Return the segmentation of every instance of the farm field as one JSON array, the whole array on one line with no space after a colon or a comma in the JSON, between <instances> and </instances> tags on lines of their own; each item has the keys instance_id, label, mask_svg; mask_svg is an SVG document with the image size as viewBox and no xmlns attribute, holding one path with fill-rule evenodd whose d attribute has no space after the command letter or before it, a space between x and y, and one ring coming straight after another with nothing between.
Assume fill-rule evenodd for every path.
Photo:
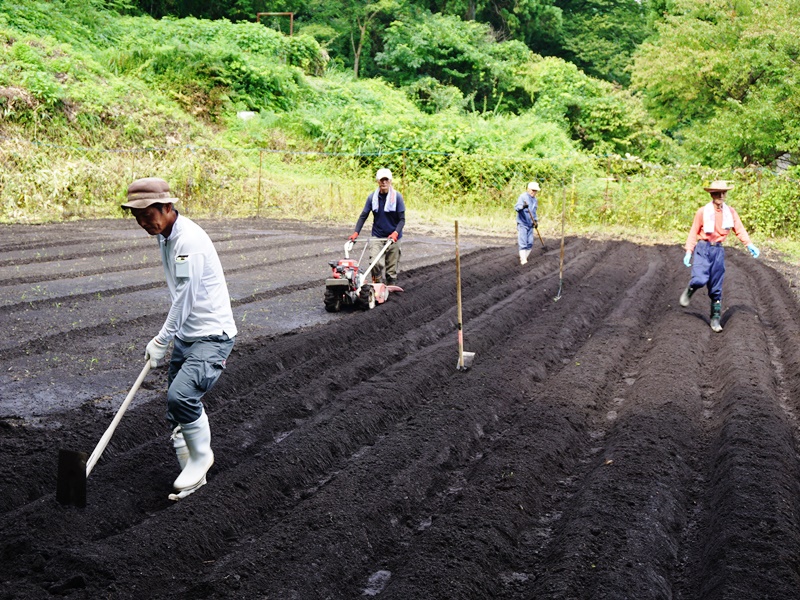
<instances>
[{"instance_id":1,"label":"farm field","mask_svg":"<svg viewBox=\"0 0 800 600\"><path fill-rule=\"evenodd\" d=\"M790 281L778 268L731 245L727 250L721 334L710 331L705 289L684 310L677 300L689 277L680 247L567 237L562 292L558 302L560 241L536 245L526 266L519 265L514 232L504 239L460 233L465 348L476 354L471 370L457 372L455 266L452 234L406 230L398 293L372 310L326 313L322 301L329 260L340 258L349 229L256 219L239 221L200 221L214 240L225 270L240 333L223 378L205 398L216 459L205 487L178 503L167 499L178 470L165 419L166 368L162 365L147 377L88 481L87 507L62 506L55 501L58 449L92 451L142 367L144 347L164 321L169 302L155 243L131 219L0 228L0 549L0 599L74 598L455 599L795 599L800 588L800 308Z\"/></svg>"}]
</instances>

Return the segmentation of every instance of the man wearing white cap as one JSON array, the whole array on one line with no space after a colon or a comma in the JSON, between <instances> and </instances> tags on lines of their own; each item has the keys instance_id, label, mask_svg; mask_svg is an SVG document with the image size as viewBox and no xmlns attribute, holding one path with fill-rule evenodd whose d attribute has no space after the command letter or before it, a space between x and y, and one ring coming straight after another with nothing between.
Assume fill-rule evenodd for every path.
<instances>
[{"instance_id":1,"label":"man wearing white cap","mask_svg":"<svg viewBox=\"0 0 800 600\"><path fill-rule=\"evenodd\" d=\"M687 307L693 294L702 287L708 286L708 294L711 301L710 326L714 332L722 331L721 320L721 303L723 282L725 271L723 243L731 229L754 258L758 258L760 251L751 241L735 209L725 203L727 192L733 188L727 181L717 180L704 188L711 196L711 201L696 212L685 246L684 266L692 268L690 283L679 298L680 306ZM691 262L694 254L694 263Z\"/></svg>"},{"instance_id":2,"label":"man wearing white cap","mask_svg":"<svg viewBox=\"0 0 800 600\"><path fill-rule=\"evenodd\" d=\"M534 228L538 228L537 212L538 202L537 195L540 190L540 186L537 182L533 181L528 184L526 192L522 193L517 200L515 205L518 236L519 255L521 264L525 265L532 249L534 240Z\"/></svg>"},{"instance_id":3,"label":"man wearing white cap","mask_svg":"<svg viewBox=\"0 0 800 600\"><path fill-rule=\"evenodd\" d=\"M377 189L368 195L365 205L357 221L354 233L349 237L349 241L355 241L371 212L373 217L371 238L368 246L370 265L389 239L393 242L377 265L373 270L373 282L384 282L389 285L396 285L401 251L400 241L402 237L405 220L405 207L402 195L392 187L392 172L387 168L381 168L376 172Z\"/></svg>"},{"instance_id":4,"label":"man wearing white cap","mask_svg":"<svg viewBox=\"0 0 800 600\"><path fill-rule=\"evenodd\" d=\"M228 290L220 260L210 238L203 229L187 217L180 215L173 205L177 198L172 197L167 182L159 178L145 178L134 181L128 188L128 201L121 206L130 210L140 226L151 236L156 236L172 304L160 332L146 345L145 356L154 368L166 354L168 344L172 341L174 345L169 364L167 402L167 418L173 428L172 442L182 471L174 483L175 493L168 495L171 500L180 500L206 484L206 474L214 462L209 421L200 398L215 384L222 372L233 346L237 330L233 317Z\"/></svg>"}]
</instances>

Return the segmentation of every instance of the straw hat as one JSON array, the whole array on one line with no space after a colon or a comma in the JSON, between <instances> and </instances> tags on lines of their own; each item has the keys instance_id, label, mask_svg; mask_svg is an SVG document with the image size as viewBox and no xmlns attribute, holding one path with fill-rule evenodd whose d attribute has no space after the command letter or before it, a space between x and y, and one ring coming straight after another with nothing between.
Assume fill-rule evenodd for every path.
<instances>
[{"instance_id":1,"label":"straw hat","mask_svg":"<svg viewBox=\"0 0 800 600\"><path fill-rule=\"evenodd\" d=\"M703 189L708 192L728 191L734 188L734 185L729 185L728 181L724 180L714 180L708 186Z\"/></svg>"}]
</instances>

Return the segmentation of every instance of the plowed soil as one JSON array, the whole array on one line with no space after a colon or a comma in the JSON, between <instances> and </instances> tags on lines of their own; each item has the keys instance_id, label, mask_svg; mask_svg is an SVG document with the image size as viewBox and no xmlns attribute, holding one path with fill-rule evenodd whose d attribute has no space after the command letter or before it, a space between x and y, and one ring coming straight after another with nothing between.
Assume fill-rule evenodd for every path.
<instances>
[{"instance_id":1,"label":"plowed soil","mask_svg":"<svg viewBox=\"0 0 800 600\"><path fill-rule=\"evenodd\" d=\"M164 320L169 303L155 243L130 220L5 227L0 230L0 391L0 599L77 598L454 599L797 599L800 595L800 348L800 310L789 280L765 260L753 260L733 244L728 250L721 334L708 326L709 300L701 290L685 310L676 302L688 279L680 248L567 237L559 301L559 240L536 247L526 266L519 265L513 229L505 240L464 236L461 247L465 347L476 355L471 370L457 371L455 263L452 237L409 231L404 241L399 292L374 310L325 313L322 300L328 260L340 258L347 231L264 221L203 222L223 258L240 333L226 372L205 399L216 457L207 485L179 503L167 499L178 470L165 417L166 368L150 373L88 481L87 507L63 506L55 501L58 449L92 452L143 365L143 348Z\"/></svg>"}]
</instances>

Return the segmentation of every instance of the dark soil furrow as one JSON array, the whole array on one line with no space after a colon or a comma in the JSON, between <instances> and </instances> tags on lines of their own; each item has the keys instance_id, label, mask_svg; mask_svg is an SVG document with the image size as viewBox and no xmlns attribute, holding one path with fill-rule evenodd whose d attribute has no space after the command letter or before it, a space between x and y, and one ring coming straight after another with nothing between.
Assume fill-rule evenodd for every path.
<instances>
[{"instance_id":1,"label":"dark soil furrow","mask_svg":"<svg viewBox=\"0 0 800 600\"><path fill-rule=\"evenodd\" d=\"M793 294L785 280L775 280L773 270L760 264L747 272L752 279L753 301L759 306L758 315L759 322L763 325L766 334L773 339L783 367L782 379L788 408L796 415L800 415L800 346L797 342L800 337L800 317L797 312Z\"/></svg>"},{"instance_id":2,"label":"dark soil furrow","mask_svg":"<svg viewBox=\"0 0 800 600\"><path fill-rule=\"evenodd\" d=\"M20 342L29 339L55 338L65 335L64 330L77 328L82 332L91 327L92 322L109 323L102 307L111 302L111 307L105 310L115 310L114 303L124 302L128 306L142 307L140 313L151 307L163 308L165 291L160 268L151 267L147 283L127 285L125 281L110 282L111 287L101 278L78 279L81 283L75 287L51 292L47 290L21 290L21 297L31 296L30 300L18 301L14 297L9 305L0 307L0 324L15 332L14 340L7 343L28 354L40 352L41 344L20 349ZM316 286L321 290L320 299L324 288L323 280L328 272L322 267L310 279L305 268L298 274L289 274L285 279L295 279L297 283L283 282L280 286L262 291L253 291L253 285L237 294L235 282L240 276L265 269L274 269L297 261L293 258L277 259L272 255L262 261L227 270L227 277L231 281L233 305L238 306L258 302ZM56 332L43 332L38 328L40 310L64 314L59 328L51 327ZM116 326L121 326L130 321L130 317L121 319L115 317ZM32 299L35 295L49 294L46 299ZM321 255L305 256L303 260L312 260ZM407 268L412 268L419 258L413 261ZM0 344L0 357L4 356L1 342ZM144 295L134 295L138 292L149 292ZM425 254L421 252L421 259L425 261Z\"/></svg>"},{"instance_id":3,"label":"dark soil furrow","mask_svg":"<svg viewBox=\"0 0 800 600\"><path fill-rule=\"evenodd\" d=\"M232 534L236 537L247 534L250 526L264 527L263 519L275 518L270 515L288 510L295 501L293 491L312 486L324 472L342 466L344 460L358 449L372 441L398 418L407 413L421 400L423 390L452 375L450 361L445 362L435 350L416 355L414 362L425 362L425 378L416 377L412 385L406 386L403 394L386 394L382 383L364 382L305 424L302 433L287 437L278 444L257 449L245 447L238 466L227 465L224 449L218 449L218 469L213 484L219 489L230 489L226 507L240 514L235 521L207 521L203 529L195 531L193 543L188 544L184 559L200 564L209 549L218 552ZM139 490L136 503L141 507L128 515L147 516L146 525L124 526L126 543L140 544L140 536L151 536L158 530L160 535L174 535L175 529L168 525L182 519L181 514L190 511L196 519L199 509L210 516L217 509L204 503L199 493L192 502L168 506L164 500L147 507L138 503L145 501L154 502L151 489ZM120 550L118 532L121 522L88 509L83 514L92 520L82 526L86 539L101 539L109 535L115 536L105 542L95 542L101 547L91 552L104 555L108 564L126 564L125 552ZM140 454L133 463L130 457L116 462L123 471L98 468L95 476L99 478L94 493L113 503L125 503L131 496L124 487L125 471L140 472L152 458ZM13 523L4 523L4 530L12 537L28 528L24 513L16 512ZM69 529L52 529L50 540L57 545L60 535L68 535ZM150 513L159 506L171 510L162 517ZM150 577L167 577L165 572L151 571ZM156 562L163 564L170 556L164 553ZM82 563L82 552L69 560ZM410 367L402 364L392 369L406 371ZM128 566L144 568L144 564L127 562ZM225 422L216 427L225 436ZM249 428L246 422L238 426L243 429ZM188 532L180 537L186 542ZM166 480L159 487L164 490ZM154 548L158 555L163 551Z\"/></svg>"},{"instance_id":4,"label":"dark soil furrow","mask_svg":"<svg viewBox=\"0 0 800 600\"><path fill-rule=\"evenodd\" d=\"M439 435L430 450L424 451L423 456L410 465L404 465L393 486L408 485L412 481L414 489L427 489L426 498L420 498L415 502L423 502L422 506L416 510L422 514L412 513L415 501L409 498L410 490L397 489L388 494L382 490L379 495L394 498L406 498L401 502L405 513L391 518L408 524L398 531L411 539L401 541L399 546L407 548L405 552L413 556L421 555L417 567L421 569L422 580L430 583L422 571L428 562L413 544L415 537L424 536L428 532L415 534L417 525L421 531L427 529L426 509L432 514L446 515L449 511L437 499L441 498L445 501L449 490L457 486L457 482L463 477L470 486L472 477L464 477L464 470L476 457L483 455L484 436L490 436L498 421L505 421L508 415L499 410L501 406L496 403L486 403L485 398L500 397L500 390L492 390L493 386L490 381L479 385L471 384L466 381L443 394L435 390L430 392L442 401L451 403L457 397L457 417L470 424L458 430L458 435L462 436L459 442L446 440ZM382 464L401 464L409 459L403 456L385 456L386 452L392 452L392 438L388 437L381 440L381 447L370 452L369 460L375 460ZM379 523L384 516L395 514L386 507L371 508L367 502L362 502L362 510L367 513L355 519L360 523ZM426 411L434 431L448 431L452 428L443 426L439 421L452 419L452 410L442 411L439 407L431 405ZM284 557L277 561L284 565L288 560L292 564L286 568L292 571L303 571L310 564L318 565L314 557L304 556ZM380 532L371 530L369 525L366 525L370 548L377 551L381 545L389 549L398 543L395 539L383 540ZM561 312L566 318L576 322L566 328L577 333L586 324L585 317L580 311L570 311L565 303L565 309ZM423 434L421 443L408 442L398 445L402 447L424 448L430 442ZM481 321L492 322L488 327L507 320L500 315L495 315L491 317L487 314ZM443 466L433 481L428 482L432 474L429 466L443 461ZM418 436L417 427L404 426L401 434ZM306 535L302 531L279 535L283 539ZM311 581L315 579L311 572L307 577L302 575L296 576L295 581ZM486 335L485 326L476 323L479 337ZM337 493L330 488L338 486L338 480L326 488L326 494ZM457 494L457 501L461 503L469 490ZM563 348L559 359L554 361L560 369L564 357ZM276 597L282 597L288 590L275 589ZM349 567L356 562L356 556L344 561ZM429 597L442 597L433 590L428 588ZM492 409L484 417L478 416L488 408ZM580 302L580 296L572 296L573 302ZM348 595L356 595L358 590L349 590ZM353 552L364 552L364 549L353 548ZM480 468L481 460L475 463L475 468ZM272 529L267 535L271 539L274 533ZM607 272L597 276L606 279ZM485 360L495 362L491 356ZM569 346L569 339L562 342ZM330 501L324 501L324 505L329 505ZM384 556L382 564L388 562ZM344 473L338 479L348 476ZM361 493L370 494L366 489ZM549 302L550 298L545 298L544 302ZM538 335L540 343L542 333ZM366 574L363 580L366 586ZM441 566L439 562L431 563ZM476 367L475 374L480 371Z\"/></svg>"},{"instance_id":5,"label":"dark soil furrow","mask_svg":"<svg viewBox=\"0 0 800 600\"><path fill-rule=\"evenodd\" d=\"M454 244L449 225L441 236L406 236L400 284L406 289L372 311L324 312L321 283L351 230L250 219L203 222L223 258L240 333L226 373L204 401L211 420L216 461L206 487L176 504L166 498L178 469L164 416L165 367L150 373L88 482L87 508L61 507L54 500L58 448L91 451L141 367L143 346L162 324L167 305L155 246L130 220L4 228L0 286L0 323L6 332L0 353L0 598L26 600L65 595L74 598L399 598L405 600L561 598L795 598L800 570L800 355L800 311L793 291L776 270L731 247L725 284L723 333L711 333L704 290L684 310L676 302L688 278L679 248L567 238L561 298L553 302L559 285L559 243L535 248L527 265L519 265L512 225L502 240L461 235L464 343L476 356L469 372L457 372ZM93 264L93 251L104 252L104 264ZM119 253L135 247L136 261Z\"/></svg>"},{"instance_id":6,"label":"dark soil furrow","mask_svg":"<svg viewBox=\"0 0 800 600\"><path fill-rule=\"evenodd\" d=\"M617 416L591 462L591 469L583 479L575 482L576 492L569 500L542 565L544 569L525 593L538 598L586 597L580 590L592 589L602 597L667 598L673 594L669 575L676 559L678 535L684 522L686 484L692 474L684 459L694 451L699 392L691 369L683 380L674 380L675 367L692 351L692 342L681 316L673 312L665 316L653 330L649 349L638 363L638 372L618 410Z\"/></svg>"},{"instance_id":7,"label":"dark soil furrow","mask_svg":"<svg viewBox=\"0 0 800 600\"><path fill-rule=\"evenodd\" d=\"M285 442L284 440L283 445L286 445L288 441L294 439L291 437L286 439L288 440L286 441ZM319 417L316 417L315 420L316 421L320 420ZM224 423L221 424L224 430ZM446 361L449 362L453 361L452 360L452 358L450 361ZM119 461L117 462L121 462L123 461Z\"/></svg>"},{"instance_id":8,"label":"dark soil furrow","mask_svg":"<svg viewBox=\"0 0 800 600\"><path fill-rule=\"evenodd\" d=\"M116 254L108 248L78 256L62 257L55 257L47 261L32 261L44 263L40 269L31 268L30 264L24 263L15 264L15 269L0 269L2 287L14 286L117 273L132 273L132 277L136 277L137 270L157 268L157 275L162 274L158 254L158 245L152 240L146 240L147 244L141 244L133 248L123 248ZM277 249L283 251L308 245L308 239L282 239L256 238L250 246L240 246L240 240L233 240L225 244L216 244L220 258L228 275L238 269L262 268L266 265L287 263L297 260L297 256L287 256L280 260L275 260L272 250ZM303 258L315 257L330 254L330 249L324 249L312 255L305 254ZM10 275L24 268L25 275ZM145 256L146 260L133 256L134 249L138 256ZM259 255L253 261L253 254ZM237 263L246 265L237 267ZM100 261L104 266L97 266Z\"/></svg>"},{"instance_id":9,"label":"dark soil furrow","mask_svg":"<svg viewBox=\"0 0 800 600\"><path fill-rule=\"evenodd\" d=\"M717 382L716 377L709 377L703 380L698 381L700 414L697 424L698 429L695 452L685 457L692 473L690 480L686 485L686 504L685 523L680 534L674 575L671 579L674 598L696 598L699 590L697 578L701 568L703 547L706 533L704 525L712 508L708 504L708 485L711 475L711 465L713 461L712 441L716 438L720 421ZM708 349L697 354L698 373L713 373L718 368L718 358L715 352L710 349L705 334L697 340L698 347ZM701 297L693 303L702 307L700 311L704 312L706 300ZM677 297L680 292L676 291L672 294ZM691 309L686 311L688 317Z\"/></svg>"},{"instance_id":10,"label":"dark soil furrow","mask_svg":"<svg viewBox=\"0 0 800 600\"><path fill-rule=\"evenodd\" d=\"M557 517L552 502L563 482L578 465L581 455L588 452L593 440L590 422L595 411L604 401L602 393L607 380L626 351L626 334L634 333L629 329L640 325L643 314L636 318L637 307L616 296L610 296L602 318L585 302L566 311L568 315L576 312L588 315L592 324L597 325L577 348L573 345L560 354L549 354L547 340L532 332L515 338L506 361L529 348L540 349L535 353L545 365L554 359L553 376L543 378L544 371L522 370L513 387L521 392L515 405L516 411L504 416L503 423L466 480L468 484L451 503L436 503L429 512L439 516L430 529L416 536L416 541L404 553L397 572L400 581L387 587L386 594L391 598L425 597L497 597L532 576L532 559L539 554ZM470 532L466 549L447 549L448 532L461 527ZM639 279L632 289L653 288L658 268L652 265ZM484 512L479 522L467 524L464 515ZM447 578L431 577L431 573L445 568ZM442 565L442 555L446 550L455 558ZM598 277L618 282L598 268ZM580 386L575 385L576 373L581 373ZM623 292L630 284L615 287ZM562 387L569 392L560 397Z\"/></svg>"},{"instance_id":11,"label":"dark soil furrow","mask_svg":"<svg viewBox=\"0 0 800 600\"><path fill-rule=\"evenodd\" d=\"M703 598L760 597L768 589L771 598L793 598L800 582L796 566L800 560L800 527L797 516L800 505L800 469L797 450L796 425L781 406L781 392L774 377L768 338L755 310L759 303L753 297L761 292L760 285L747 285L747 276L740 274L737 285L726 289L724 298L731 307L723 334L729 337L725 348L717 350L717 366L714 379L717 419L706 499L708 509L705 522L701 559L694 583L698 594ZM740 267L737 263L728 269L735 278Z\"/></svg>"},{"instance_id":12,"label":"dark soil furrow","mask_svg":"<svg viewBox=\"0 0 800 600\"><path fill-rule=\"evenodd\" d=\"M104 283L99 287L92 291L53 296L43 299L23 301L0 306L0 316L11 313L59 310L64 303L71 303L73 307L86 303L101 296L107 299L144 290L148 290L156 288L163 289L163 281L154 280L147 283L117 288L110 288ZM82 285L80 289L85 289Z\"/></svg>"},{"instance_id":13,"label":"dark soil furrow","mask_svg":"<svg viewBox=\"0 0 800 600\"><path fill-rule=\"evenodd\" d=\"M15 266L27 266L35 264L90 259L94 260L103 254L114 258L116 253L145 252L158 247L154 240L130 224L127 228L106 234L102 232L90 239L31 242L11 245L0 249L5 258L0 260L0 273L4 267ZM237 234L236 230L215 233L208 231L220 255L233 252L236 247L241 247L245 252L258 250L259 244L250 245L246 242L260 242L267 248L278 246L297 246L308 242L308 237L295 234L282 235L278 232L266 231ZM41 252L48 248L59 248L58 253ZM69 247L74 247L76 251L68 251ZM86 251L87 247L96 247L92 250Z\"/></svg>"},{"instance_id":14,"label":"dark soil furrow","mask_svg":"<svg viewBox=\"0 0 800 600\"><path fill-rule=\"evenodd\" d=\"M391 310L392 305L398 310L390 317L398 323L385 335L400 336L404 330L438 316L440 324L435 326L433 334L428 334L428 342L413 328L409 334L405 350L388 348L386 352L378 352L385 357L377 361L368 352L361 358L357 355L345 363L338 359L342 347L365 348L383 342L368 329L353 328L354 321L369 322L370 317L381 321L385 317L379 312L348 315L350 322L342 322L318 334L312 352L304 337L289 336L266 347L236 347L232 371L208 398L210 409L215 409L214 396L228 398L222 406L236 406L254 393L248 383L260 387L266 387L271 395L295 393L298 378L314 385L302 398L304 402L293 407L280 419L274 414L264 417L271 422L265 432L272 431L275 427L286 428L297 418L306 417L313 412L313 406L345 389L347 381L370 376L375 372L410 352L416 352L432 339L437 341L443 330L453 331L453 315L441 317L441 308L435 308L435 300L446 303L434 289L423 282L438 279L437 266L420 269L420 292L423 296L417 304L426 307L421 310L408 309L403 303L386 304L379 310ZM74 427L83 437L68 440L73 448L90 447L100 436L111 416L105 413L94 419L78 413ZM116 435L112 446L127 447L143 442L126 439L126 431L142 434L142 428L138 425L122 429ZM157 390L166 386L164 369L160 369L157 375L150 378ZM130 415L126 418L152 418L151 414L139 408L136 417ZM411 274L409 295L415 290L417 274ZM141 322L130 322L121 326L141 326ZM74 428L65 421L61 428L67 430ZM257 360L252 356L256 351L263 355ZM98 335L88 334L87 339L97 339ZM32 486L41 489L37 482L31 482ZM492 298L485 300L485 305L493 302ZM164 412L159 403L158 415ZM136 376L131 371L131 380ZM467 258L467 264L474 259Z\"/></svg>"},{"instance_id":15,"label":"dark soil furrow","mask_svg":"<svg viewBox=\"0 0 800 600\"><path fill-rule=\"evenodd\" d=\"M602 322L562 371L541 385L548 405L560 406L574 430L568 451L552 452L558 445L553 436L557 428L546 435L547 443L532 445L527 440L537 437L529 432L541 426L538 413L541 402L535 403L520 419L519 428L512 420L512 428L504 434L503 456L522 456L522 475L534 465L533 473L536 479L529 483L521 478L515 485L526 494L524 505L531 517L516 532L514 553L496 579L503 585L496 596L505 598L528 597L531 583L559 570L548 563L542 564L543 557L555 553L554 531L559 530L564 515L576 511L571 505L573 497L597 467L598 457L605 453L605 439L623 407L629 386L638 376L638 362L652 347L653 302L664 290L664 259L653 257L644 273L627 290L615 308ZM667 305L660 305L658 311L670 310ZM529 505L535 506L535 510L527 510Z\"/></svg>"},{"instance_id":16,"label":"dark soil furrow","mask_svg":"<svg viewBox=\"0 0 800 600\"><path fill-rule=\"evenodd\" d=\"M457 399L457 418L472 421L472 426L454 432L462 439L444 440L441 435L432 439L429 433L423 433L421 443L407 442L400 444L401 448L414 447L431 457L421 459L418 466L405 466L398 482L413 482L415 489L428 489L427 496L444 493L445 489L450 487L447 474L477 452L473 447L486 431L490 431L499 417L497 404L488 405L482 401L485 396L494 397L499 391L492 392L490 384L480 385L480 392L470 394L467 390L478 387L466 381L460 381L456 378L457 385L449 385L441 392L437 386L426 390L426 396L434 396L447 402L447 398ZM297 556L294 551L292 557L284 557L278 562L294 573L293 584L300 595L311 593L320 576L327 569L335 569L348 580L352 579L340 571L344 568L353 569L355 557L344 556L334 565L327 567L312 556ZM374 490L376 482L369 480L363 483L368 488L358 495L362 498L361 506L367 514L354 516L368 539L370 547L393 546L393 540L384 540L381 532L373 530L372 524L379 525L383 516L387 515L388 507L370 507L367 496L377 494L381 497L387 497L386 490ZM369 450L364 460L378 460L383 465L408 461L404 451L400 456L385 456L385 452L392 452L395 445L391 439L398 433L381 438L380 448ZM392 498L398 498L405 514L398 514L396 518L408 523L425 522L425 515L408 514L414 509L414 500L404 495L402 489L387 495ZM453 416L452 410L447 410L443 416L437 405L428 409L430 423L426 423L425 431L446 431L452 429L437 422L443 418L449 421ZM298 540L298 536L308 535L307 528L301 526L298 531L284 531L285 525L278 531L270 529L263 543L269 544L274 539L287 539ZM487 335L484 329L498 323L505 323L506 319L498 314L482 318L487 324L475 323L479 335ZM342 479L353 479L346 472L327 482L322 495L335 494ZM318 538L324 534L324 526L322 532L314 531L315 543L308 548L316 548L318 554L335 542L334 538L326 542ZM269 587L276 597L284 597L290 591L269 583ZM578 312L571 312L565 309L564 315L585 325L584 317ZM431 463L442 462L444 473L436 475L437 469L431 470ZM247 549L262 542L262 538L257 538L247 544ZM401 433L416 430L404 422ZM347 595L357 595L358 590L339 591ZM303 510L306 515L313 514L309 506ZM310 498L304 502L312 505L317 500ZM430 450L422 450L426 444L433 444ZM314 572L306 573L310 565L314 565ZM488 409L490 413L482 417L477 416ZM436 478L429 483L425 483L432 475ZM323 502L324 507L332 503L328 500ZM338 554L349 552L345 547ZM509 305L506 310L517 310ZM470 413L474 413L474 418L469 420ZM239 591L248 594L247 590L243 589ZM577 331L580 327L570 326ZM354 551L363 552L355 547ZM357 479L352 485L358 485ZM220 568L224 569L224 561Z\"/></svg>"}]
</instances>

